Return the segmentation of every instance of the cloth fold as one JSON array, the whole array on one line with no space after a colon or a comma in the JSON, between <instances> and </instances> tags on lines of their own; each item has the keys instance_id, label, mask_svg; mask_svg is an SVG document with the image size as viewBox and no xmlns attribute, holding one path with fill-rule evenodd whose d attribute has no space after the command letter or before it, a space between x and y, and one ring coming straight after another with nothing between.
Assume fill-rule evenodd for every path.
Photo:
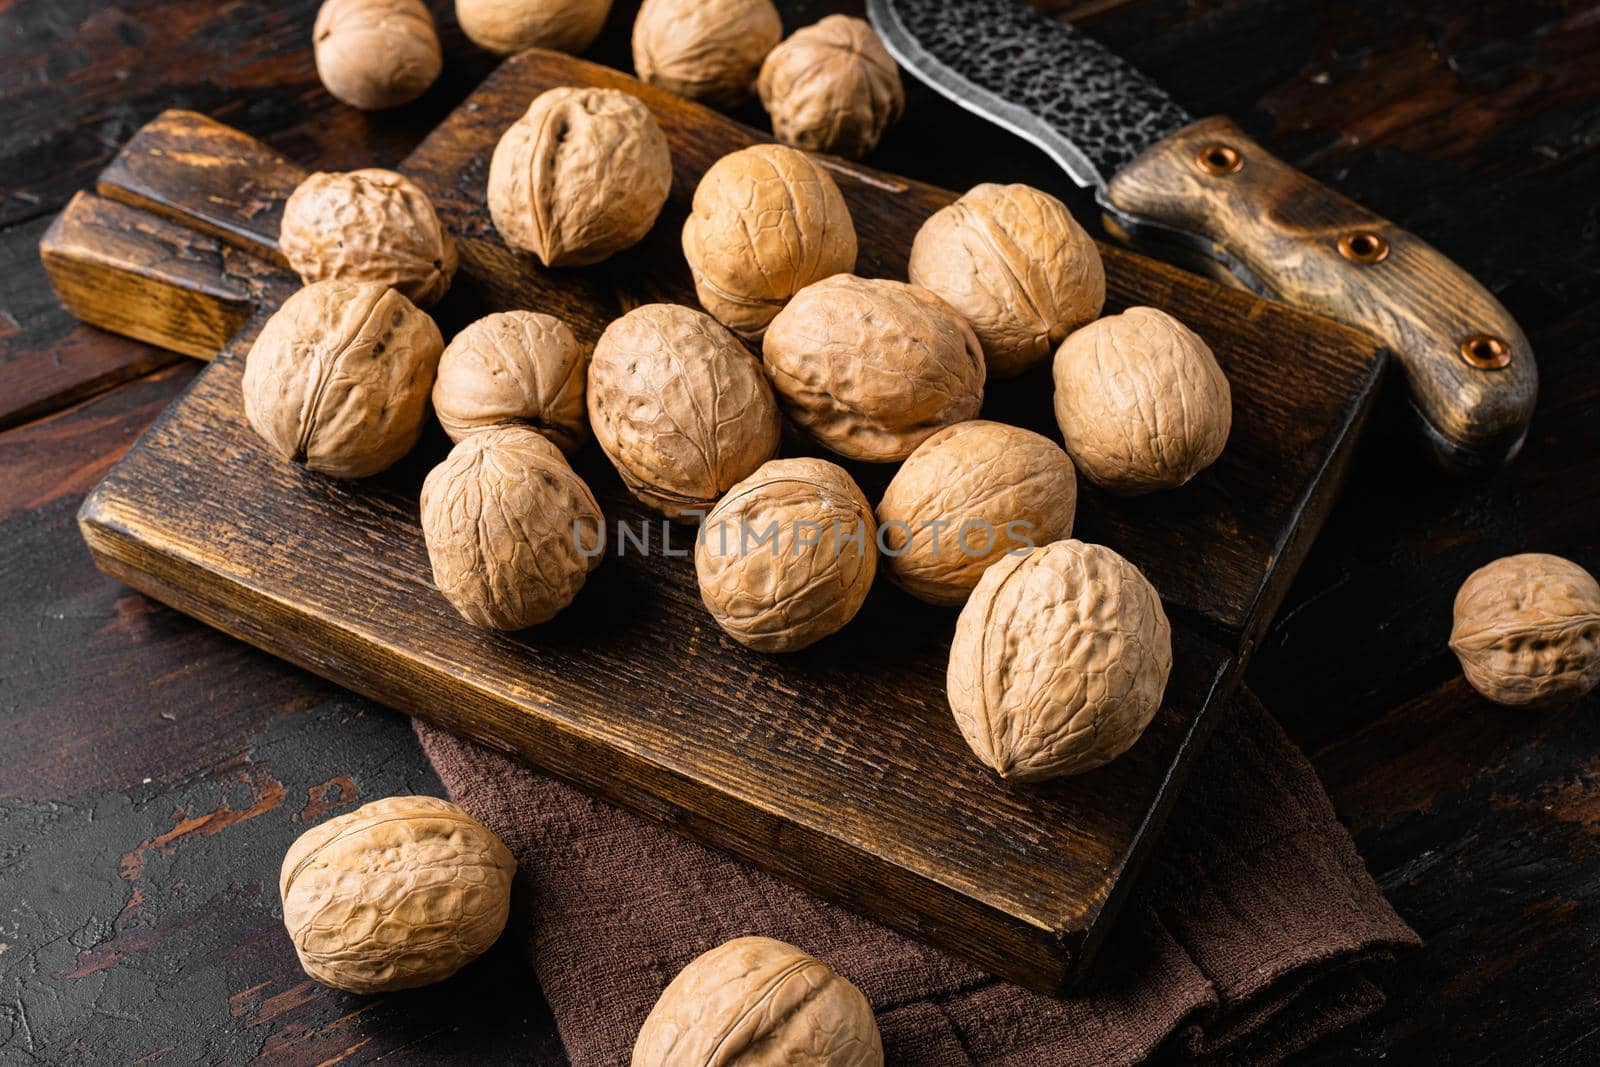
<instances>
[{"instance_id":1,"label":"cloth fold","mask_svg":"<svg viewBox=\"0 0 1600 1067\"><path fill-rule=\"evenodd\" d=\"M453 799L500 836L517 857L524 921L517 925L574 1067L627 1065L634 1037L663 987L692 958L732 937L756 933L797 944L857 984L874 1005L889 1064L926 1066L1071 1067L1137 1063L1157 1053L1213 1063L1272 1063L1373 1012L1384 1002L1373 973L1396 949L1420 944L1368 875L1309 763L1252 695L1240 695L1201 754L1161 840L1079 993L1060 1000L1025 990L597 800L505 757L419 722L418 736Z\"/></svg>"}]
</instances>

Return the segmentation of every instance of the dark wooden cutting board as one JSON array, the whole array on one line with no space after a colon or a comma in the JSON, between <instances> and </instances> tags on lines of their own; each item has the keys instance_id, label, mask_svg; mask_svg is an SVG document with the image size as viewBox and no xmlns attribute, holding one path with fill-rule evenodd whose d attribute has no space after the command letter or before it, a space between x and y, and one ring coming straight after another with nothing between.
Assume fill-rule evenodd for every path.
<instances>
[{"instance_id":1,"label":"dark wooden cutting board","mask_svg":"<svg viewBox=\"0 0 1600 1067\"><path fill-rule=\"evenodd\" d=\"M1077 536L1111 545L1139 565L1162 593L1175 625L1175 668L1162 711L1129 754L1093 774L1037 786L1005 785L970 757L947 710L942 683L955 612L925 607L882 581L846 631L798 655L762 657L725 638L699 605L684 526L668 547L592 444L576 461L612 521L651 526L655 552L612 552L570 609L548 625L511 636L466 625L435 591L416 517L419 482L449 445L435 429L399 468L361 484L332 482L277 460L246 426L239 393L244 354L263 320L297 284L274 247L282 204L304 172L244 135L189 112L168 112L136 134L90 193L80 194L50 229L40 249L61 299L84 320L215 361L90 494L79 519L98 564L110 574L219 628L387 704L521 757L606 798L1003 975L1047 991L1064 988L1098 944L1176 796L1182 777L1321 524L1385 363L1368 339L1326 322L1114 248L1103 248L1113 310L1138 302L1169 309L1211 342L1233 386L1235 426L1223 458L1184 489L1129 501L1083 491ZM437 315L447 336L490 310L527 307L562 315L588 343L623 309L651 300L695 301L676 236L698 177L719 157L763 135L599 65L531 52L507 62L400 166L429 192L462 247L462 270ZM499 135L540 91L559 84L604 84L637 93L662 121L675 157L670 205L647 241L596 269L550 272L501 245L483 203L488 157ZM860 274L901 277L919 223L954 193L831 160L860 233ZM984 413L1051 434L1048 370L992 385ZM852 467L873 500L892 470Z\"/></svg>"}]
</instances>

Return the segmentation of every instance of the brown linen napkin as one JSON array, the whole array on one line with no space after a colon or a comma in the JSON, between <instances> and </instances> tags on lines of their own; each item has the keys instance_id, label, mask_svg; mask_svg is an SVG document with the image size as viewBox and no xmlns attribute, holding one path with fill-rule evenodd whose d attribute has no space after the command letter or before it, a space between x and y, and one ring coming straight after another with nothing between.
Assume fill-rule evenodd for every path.
<instances>
[{"instance_id":1,"label":"brown linen napkin","mask_svg":"<svg viewBox=\"0 0 1600 1067\"><path fill-rule=\"evenodd\" d=\"M1162 839L1080 994L1060 1000L1027 991L635 817L474 744L419 723L421 743L454 799L502 838L515 855L526 924L518 926L574 1067L627 1065L637 1030L664 986L690 959L732 937L757 933L799 945L856 983L874 1004L889 1064L1061 1067L1136 1063L1156 1053L1227 1063L1271 1063L1376 1010L1384 1000L1369 973L1392 949L1420 944L1370 878L1308 762L1252 695L1244 694L1221 723L1194 770Z\"/></svg>"}]
</instances>

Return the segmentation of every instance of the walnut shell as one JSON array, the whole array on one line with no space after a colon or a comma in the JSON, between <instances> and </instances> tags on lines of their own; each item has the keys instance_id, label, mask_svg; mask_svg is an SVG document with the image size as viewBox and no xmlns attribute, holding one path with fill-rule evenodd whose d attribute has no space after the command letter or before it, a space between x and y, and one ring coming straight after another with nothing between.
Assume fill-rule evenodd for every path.
<instances>
[{"instance_id":1,"label":"walnut shell","mask_svg":"<svg viewBox=\"0 0 1600 1067\"><path fill-rule=\"evenodd\" d=\"M1104 318L1073 333L1057 352L1054 364L1054 407L1067 449L1082 475L1101 488L1117 494L1134 495L1184 484L1221 455L1231 428L1231 390L1207 343L1169 314L1152 308L1134 307L1119 315Z\"/></svg>"},{"instance_id":2,"label":"walnut shell","mask_svg":"<svg viewBox=\"0 0 1600 1067\"><path fill-rule=\"evenodd\" d=\"M1052 440L1019 427L974 419L945 428L922 442L895 474L877 508L879 543L891 579L914 596L937 605L962 605L989 566L1011 552L1068 538L1073 526L1077 493L1073 462Z\"/></svg>"},{"instance_id":3,"label":"walnut shell","mask_svg":"<svg viewBox=\"0 0 1600 1067\"><path fill-rule=\"evenodd\" d=\"M585 401L585 385L589 356L563 321L550 315L522 310L492 314L468 326L449 343L440 360L432 398L437 417L453 442L491 425L521 424L544 435L570 456L586 441L588 428Z\"/></svg>"},{"instance_id":4,"label":"walnut shell","mask_svg":"<svg viewBox=\"0 0 1600 1067\"><path fill-rule=\"evenodd\" d=\"M379 800L313 827L293 842L282 863L279 886L285 924L306 974L327 985L361 994L407 989L443 980L483 953L497 940L507 921L515 860L499 838L453 803L427 796L400 796Z\"/></svg>"},{"instance_id":5,"label":"walnut shell","mask_svg":"<svg viewBox=\"0 0 1600 1067\"><path fill-rule=\"evenodd\" d=\"M341 102L367 111L398 107L417 98L434 83L442 69L442 52L432 16L422 0L326 0L320 7L313 29L314 57L318 76L330 93Z\"/></svg>"},{"instance_id":6,"label":"walnut shell","mask_svg":"<svg viewBox=\"0 0 1600 1067\"><path fill-rule=\"evenodd\" d=\"M989 373L995 377L1012 377L1047 359L1071 332L1097 319L1105 301L1105 272L1096 246L1062 202L1044 192L1022 184L1003 185L982 183L924 221L914 240L908 267L909 280L940 295L968 320L982 345Z\"/></svg>"},{"instance_id":7,"label":"walnut shell","mask_svg":"<svg viewBox=\"0 0 1600 1067\"><path fill-rule=\"evenodd\" d=\"M848 473L834 464L815 458L772 460L729 490L706 518L696 548L696 568L701 598L716 622L738 642L762 652L797 651L839 630L857 614L870 589L877 567L876 531L870 506Z\"/></svg>"},{"instance_id":8,"label":"walnut shell","mask_svg":"<svg viewBox=\"0 0 1600 1067\"><path fill-rule=\"evenodd\" d=\"M1449 646L1456 653L1469 683L1488 699L1504 705L1551 706L1578 699L1600 684L1600 585L1590 573L1569 560L1549 554L1531 553L1503 557L1473 572L1459 589L1454 604L1454 623Z\"/></svg>"},{"instance_id":9,"label":"walnut shell","mask_svg":"<svg viewBox=\"0 0 1600 1067\"><path fill-rule=\"evenodd\" d=\"M671 156L665 136L650 110L632 94L612 89L560 87L543 92L501 138L492 156L488 182L488 204L495 227L509 247L533 253L547 266L582 266L597 263L641 240L652 227L669 194L672 177Z\"/></svg>"},{"instance_id":10,"label":"walnut shell","mask_svg":"<svg viewBox=\"0 0 1600 1067\"><path fill-rule=\"evenodd\" d=\"M397 173L377 168L341 173L313 173L299 185L285 204L278 246L304 284L333 279L355 282L375 282L394 288L422 307L434 303L447 291L459 263L456 244L439 219L429 198L413 181Z\"/></svg>"},{"instance_id":11,"label":"walnut shell","mask_svg":"<svg viewBox=\"0 0 1600 1067\"><path fill-rule=\"evenodd\" d=\"M604 554L604 516L590 492L553 443L534 430L519 426L491 427L469 435L425 479L421 495L421 523L436 585L466 620L484 628L512 631L546 622L569 605Z\"/></svg>"},{"instance_id":12,"label":"walnut shell","mask_svg":"<svg viewBox=\"0 0 1600 1067\"><path fill-rule=\"evenodd\" d=\"M870 1004L857 988L817 960L790 944L763 937L743 937L725 943L690 962L664 990L642 1027L633 1050L631 1067L732 1067L739 1064L797 1067L881 1067L884 1061L881 1040Z\"/></svg>"},{"instance_id":13,"label":"walnut shell","mask_svg":"<svg viewBox=\"0 0 1600 1067\"><path fill-rule=\"evenodd\" d=\"M333 477L362 478L385 470L412 449L420 435L443 341L434 321L398 292L382 284L326 281L311 284L293 294L265 324L248 354L242 384L245 413L256 432L282 457Z\"/></svg>"},{"instance_id":14,"label":"walnut shell","mask_svg":"<svg viewBox=\"0 0 1600 1067\"><path fill-rule=\"evenodd\" d=\"M874 150L885 130L900 118L904 108L904 94L896 64L869 23L863 19L835 14L793 33L766 56L757 81L758 94L771 119L774 135L796 148L859 158Z\"/></svg>"},{"instance_id":15,"label":"walnut shell","mask_svg":"<svg viewBox=\"0 0 1600 1067\"><path fill-rule=\"evenodd\" d=\"M531 48L542 48L574 54L582 53L601 32L611 8L613 0L456 0L456 15L463 32L479 47L500 55L508 55Z\"/></svg>"},{"instance_id":16,"label":"walnut shell","mask_svg":"<svg viewBox=\"0 0 1600 1067\"><path fill-rule=\"evenodd\" d=\"M778 408L757 359L727 330L703 312L679 305L653 304L639 307L610 324L598 342L589 368L588 410L596 438L633 496L672 519L698 518L732 486L776 455L782 427Z\"/></svg>"},{"instance_id":17,"label":"walnut shell","mask_svg":"<svg viewBox=\"0 0 1600 1067\"><path fill-rule=\"evenodd\" d=\"M782 20L771 0L643 0L632 30L632 52L635 70L640 79L680 94L716 106L735 107L748 98L764 58L782 38Z\"/></svg>"},{"instance_id":18,"label":"walnut shell","mask_svg":"<svg viewBox=\"0 0 1600 1067\"><path fill-rule=\"evenodd\" d=\"M800 291L773 320L763 342L763 362L786 414L819 442L842 456L871 463L905 460L925 439L947 426L977 416L984 395L985 367L979 343L964 319L939 298L925 290L900 282L845 275L829 277Z\"/></svg>"},{"instance_id":19,"label":"walnut shell","mask_svg":"<svg viewBox=\"0 0 1600 1067\"><path fill-rule=\"evenodd\" d=\"M947 673L947 695L958 726L975 755L1004 778L1032 781L1089 771L1111 761L1134 744L1159 709L1172 664L1170 628L1156 591L1137 569L1109 548L1064 539L1020 555L1004 557L985 572L959 616Z\"/></svg>"},{"instance_id":20,"label":"walnut shell","mask_svg":"<svg viewBox=\"0 0 1600 1067\"><path fill-rule=\"evenodd\" d=\"M828 276L854 270L857 251L856 234L845 200L830 175L806 154L780 145L758 145L724 156L706 172L695 191L692 212L683 229L683 248L694 278L699 298L705 309L739 335L757 341L775 315L802 288Z\"/></svg>"}]
</instances>

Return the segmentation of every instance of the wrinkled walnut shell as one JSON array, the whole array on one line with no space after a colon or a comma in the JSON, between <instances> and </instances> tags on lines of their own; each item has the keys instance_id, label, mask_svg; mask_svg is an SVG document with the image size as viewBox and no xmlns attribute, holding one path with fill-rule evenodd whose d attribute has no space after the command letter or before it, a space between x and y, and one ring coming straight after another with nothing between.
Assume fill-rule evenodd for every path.
<instances>
[{"instance_id":1,"label":"wrinkled walnut shell","mask_svg":"<svg viewBox=\"0 0 1600 1067\"><path fill-rule=\"evenodd\" d=\"M735 107L749 96L763 60L782 37L782 21L771 0L644 0L632 29L632 51L635 69L639 79L714 106Z\"/></svg>"},{"instance_id":2,"label":"wrinkled walnut shell","mask_svg":"<svg viewBox=\"0 0 1600 1067\"><path fill-rule=\"evenodd\" d=\"M1458 657L1469 683L1488 699L1504 705L1551 706L1578 699L1600 683L1600 586L1591 574L1573 562L1554 555L1531 553L1501 558L1473 572L1459 590L1454 603L1454 623L1449 645Z\"/></svg>"},{"instance_id":3,"label":"wrinkled walnut shell","mask_svg":"<svg viewBox=\"0 0 1600 1067\"><path fill-rule=\"evenodd\" d=\"M868 21L835 13L795 32L770 52L761 67L756 87L778 139L797 148L859 158L874 150L885 130L899 119L904 107L904 95L897 67Z\"/></svg>"},{"instance_id":4,"label":"wrinkled walnut shell","mask_svg":"<svg viewBox=\"0 0 1600 1067\"><path fill-rule=\"evenodd\" d=\"M433 84L442 69L442 53L433 18L422 0L325 0L319 9L313 30L314 56L318 76L330 93L341 102L367 111L398 107L417 98Z\"/></svg>"},{"instance_id":5,"label":"wrinkled walnut shell","mask_svg":"<svg viewBox=\"0 0 1600 1067\"><path fill-rule=\"evenodd\" d=\"M509 55L531 48L542 48L574 54L583 53L603 28L611 7L611 0L456 0L456 15L463 32L479 47L500 55Z\"/></svg>"},{"instance_id":6,"label":"wrinkled walnut shell","mask_svg":"<svg viewBox=\"0 0 1600 1067\"><path fill-rule=\"evenodd\" d=\"M585 402L585 384L589 357L565 323L552 315L516 310L487 316L468 326L449 343L441 357L432 395L436 415L452 441L458 442L472 432L496 425L523 425L544 435L570 456L587 439L588 426Z\"/></svg>"}]
</instances>

